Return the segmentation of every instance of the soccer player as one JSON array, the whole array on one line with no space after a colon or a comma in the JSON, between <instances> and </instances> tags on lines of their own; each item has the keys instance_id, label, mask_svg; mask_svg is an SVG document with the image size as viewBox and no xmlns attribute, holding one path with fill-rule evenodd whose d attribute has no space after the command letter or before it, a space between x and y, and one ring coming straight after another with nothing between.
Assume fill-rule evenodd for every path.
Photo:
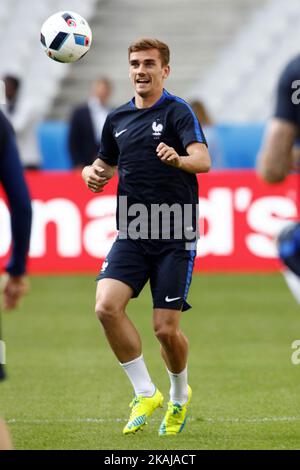
<instances>
[{"instance_id":1,"label":"soccer player","mask_svg":"<svg viewBox=\"0 0 300 470\"><path fill-rule=\"evenodd\" d=\"M28 291L28 281L26 275L26 260L29 247L32 214L30 198L24 177L16 145L14 133L10 124L0 110L0 179L8 199L11 212L11 226L13 243L11 256L6 268L6 273L3 279L2 286L2 305L5 310L10 310L16 308L21 298ZM10 437L4 421L0 418L0 450L7 450L12 448ZM0 380L4 379L4 373L3 366L0 360Z\"/></svg>"},{"instance_id":2,"label":"soccer player","mask_svg":"<svg viewBox=\"0 0 300 470\"><path fill-rule=\"evenodd\" d=\"M296 145L296 139L299 138L300 126L300 54L286 66L281 75L277 89L277 95L275 112L269 123L263 145L260 154L258 170L263 179L270 183L277 183L283 181L293 167L294 161L298 159L299 151Z\"/></svg>"},{"instance_id":3,"label":"soccer player","mask_svg":"<svg viewBox=\"0 0 300 470\"><path fill-rule=\"evenodd\" d=\"M143 427L154 410L163 405L163 395L153 383L143 358L141 340L138 332L125 312L129 300L138 295L149 279L153 301L153 325L155 334L161 345L161 353L166 365L171 384L168 409L159 429L159 435L172 435L181 432L185 424L192 393L187 376L188 341L180 328L181 313L191 307L186 300L191 280L195 254L195 245L188 233L196 233L198 190L196 174L208 172L210 168L210 158L202 130L194 114L185 101L168 93L164 88L164 83L170 72L168 46L158 40L143 38L131 44L129 48L129 77L134 90L134 98L108 115L103 131L98 157L92 166L83 168L82 176L89 189L100 193L117 168L119 177L117 219L119 234L106 259L98 278L96 298L96 313L102 325L109 344L132 384L135 396L131 404L131 412L128 422L123 430L124 435L134 433ZM164 227L152 224L158 206L163 204L164 208L183 209L169 218L170 226ZM192 210L192 219L184 226L185 218L183 213L186 207ZM134 217L135 210L143 212L138 222ZM178 235L180 224L184 225L182 235ZM124 200L128 211L124 210Z\"/></svg>"},{"instance_id":4,"label":"soccer player","mask_svg":"<svg viewBox=\"0 0 300 470\"><path fill-rule=\"evenodd\" d=\"M300 150L297 141L300 134L300 54L289 62L281 74L278 85L275 112L268 125L265 137L260 153L258 161L258 172L265 181L271 184L275 184L284 181L288 174L293 169L299 169ZM299 304L300 302L300 225L296 224L288 227L283 230L278 239L279 255L288 268L283 273L290 289Z\"/></svg>"}]
</instances>

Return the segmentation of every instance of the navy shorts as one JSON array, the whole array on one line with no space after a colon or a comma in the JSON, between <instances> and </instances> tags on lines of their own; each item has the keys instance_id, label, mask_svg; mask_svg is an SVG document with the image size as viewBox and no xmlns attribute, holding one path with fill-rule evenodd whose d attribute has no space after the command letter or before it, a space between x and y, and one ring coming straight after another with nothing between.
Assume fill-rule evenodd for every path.
<instances>
[{"instance_id":1,"label":"navy shorts","mask_svg":"<svg viewBox=\"0 0 300 470\"><path fill-rule=\"evenodd\" d=\"M103 264L97 280L108 278L119 280L130 286L133 290L133 297L137 297L149 279L153 302L153 308L161 308L179 310L185 311L191 307L186 300L191 282L196 250L186 250L186 242L182 241L178 242L142 240L121 239L117 238Z\"/></svg>"}]
</instances>

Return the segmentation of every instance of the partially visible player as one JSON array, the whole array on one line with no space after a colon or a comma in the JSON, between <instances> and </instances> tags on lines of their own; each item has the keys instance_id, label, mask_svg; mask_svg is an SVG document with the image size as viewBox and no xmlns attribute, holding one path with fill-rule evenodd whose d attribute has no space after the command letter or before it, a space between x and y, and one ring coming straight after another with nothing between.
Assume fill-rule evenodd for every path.
<instances>
[{"instance_id":1,"label":"partially visible player","mask_svg":"<svg viewBox=\"0 0 300 470\"><path fill-rule=\"evenodd\" d=\"M12 246L12 253L9 261L5 269L6 272L2 280L2 306L4 310L10 310L17 307L21 298L27 291L29 286L26 274L26 263L29 246L32 214L30 197L26 184L16 145L14 133L10 124L2 112L0 110L0 181L8 198L11 214ZM10 437L4 421L0 418L0 450L7 450L12 448ZM4 379L4 373L3 364L0 363L0 380Z\"/></svg>"},{"instance_id":2,"label":"partially visible player","mask_svg":"<svg viewBox=\"0 0 300 470\"><path fill-rule=\"evenodd\" d=\"M187 250L188 237L184 230L196 232L197 220L198 187L196 174L210 171L210 157L201 127L189 105L181 99L168 93L163 87L170 71L168 46L158 40L143 38L129 46L129 75L135 94L132 100L109 114L103 129L99 157L92 165L83 169L83 179L91 191L99 193L118 167L119 177L117 214L119 234L99 274L96 298L96 312L112 349L134 388L135 396L130 406L132 410L128 422L123 430L123 434L131 434L143 428L149 417L163 402L163 396L151 379L143 357L140 335L125 312L127 305L131 298L137 297L149 279L153 303L153 328L156 336L161 345L161 352L171 382L170 399L167 411L159 429L159 435L172 435L180 433L184 427L191 396L187 375L188 341L180 327L181 313L190 308L187 299L196 251L194 242ZM192 208L192 217L188 224L179 217L170 218L169 234L166 238L162 228L153 234L150 227L153 222L152 210L163 204L169 208L176 206L180 213L184 213L186 207ZM130 231L133 226L132 213L138 207L147 214L141 222L141 231L138 237ZM122 217L121 197L127 201L129 213ZM182 225L182 232L178 239L175 235L177 223Z\"/></svg>"},{"instance_id":3,"label":"partially visible player","mask_svg":"<svg viewBox=\"0 0 300 470\"><path fill-rule=\"evenodd\" d=\"M263 144L260 153L258 161L258 172L265 181L271 184L275 184L284 181L291 170L299 170L300 151L296 141L300 136L300 54L287 64L280 77L277 92L276 106L274 116L270 119ZM290 289L300 304L300 249L299 230L299 224L295 224L283 230L278 239L279 255L288 268L284 273L285 278ZM300 208L298 203L298 212Z\"/></svg>"}]
</instances>

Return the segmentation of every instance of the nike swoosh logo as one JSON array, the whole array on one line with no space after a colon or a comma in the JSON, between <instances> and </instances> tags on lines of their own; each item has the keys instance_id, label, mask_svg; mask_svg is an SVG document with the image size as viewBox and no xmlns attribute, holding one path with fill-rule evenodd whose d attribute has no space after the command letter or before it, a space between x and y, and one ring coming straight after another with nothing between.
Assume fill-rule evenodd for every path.
<instances>
[{"instance_id":1,"label":"nike swoosh logo","mask_svg":"<svg viewBox=\"0 0 300 470\"><path fill-rule=\"evenodd\" d=\"M176 300L178 300L182 297L170 298L167 296L165 298L166 303L167 302L172 302Z\"/></svg>"},{"instance_id":2,"label":"nike swoosh logo","mask_svg":"<svg viewBox=\"0 0 300 470\"><path fill-rule=\"evenodd\" d=\"M124 130L123 130L119 132L115 132L115 136L116 138L120 136L122 134L128 130L126 129Z\"/></svg>"}]
</instances>

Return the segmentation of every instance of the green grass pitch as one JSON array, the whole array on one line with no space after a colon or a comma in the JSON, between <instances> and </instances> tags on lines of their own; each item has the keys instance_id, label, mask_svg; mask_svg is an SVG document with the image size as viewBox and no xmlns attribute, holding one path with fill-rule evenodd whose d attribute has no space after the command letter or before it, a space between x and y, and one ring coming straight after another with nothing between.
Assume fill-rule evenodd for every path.
<instances>
[{"instance_id":1,"label":"green grass pitch","mask_svg":"<svg viewBox=\"0 0 300 470\"><path fill-rule=\"evenodd\" d=\"M299 381L300 365L293 365L291 361L293 340L300 339L300 309L293 300L280 274L269 275L194 275L189 298L194 308L183 315L182 326L190 340L190 383L194 392L189 421L182 434L174 437L159 437L157 433L163 411L156 411L145 430L133 436L123 437L121 432L129 412L128 404L133 396L129 382L110 351L93 313L95 282L92 276L49 277L32 277L32 289L19 311L4 315L4 325L9 379L0 386L0 411L7 417L16 449L150 449L300 449ZM165 410L168 399L169 382L159 352L159 345L152 332L151 299L147 287L139 298L131 302L128 311L141 333L145 358L154 381L165 395Z\"/></svg>"}]
</instances>

